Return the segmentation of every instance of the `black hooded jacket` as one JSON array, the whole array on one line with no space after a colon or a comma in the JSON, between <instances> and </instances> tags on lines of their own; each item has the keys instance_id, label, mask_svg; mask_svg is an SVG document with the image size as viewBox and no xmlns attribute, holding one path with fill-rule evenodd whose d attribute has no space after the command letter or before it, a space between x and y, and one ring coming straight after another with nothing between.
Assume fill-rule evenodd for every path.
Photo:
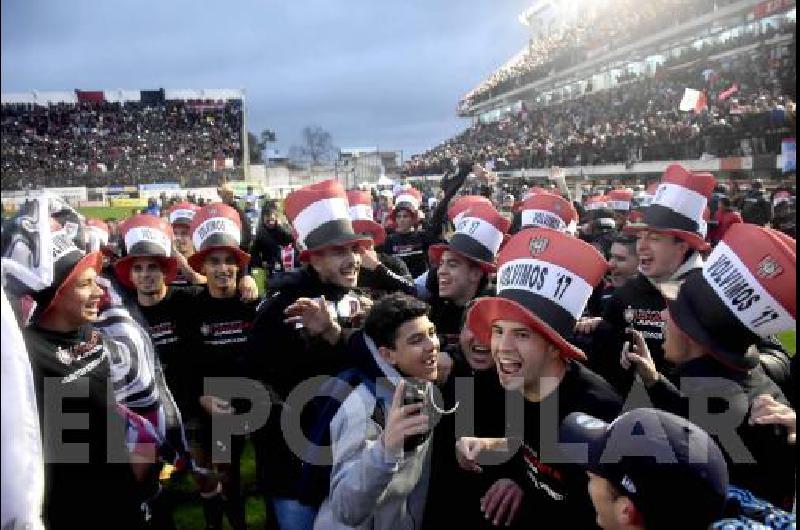
<instances>
[{"instance_id":1,"label":"black hooded jacket","mask_svg":"<svg viewBox=\"0 0 800 530\"><path fill-rule=\"evenodd\" d=\"M305 330L284 322L286 308L300 297L315 298L323 296L334 305L352 290L323 282L312 267L306 267L298 271L284 276L274 292L259 305L248 343L248 376L260 380L270 389L273 401L268 424L256 433L255 441L258 471L262 486L268 494L292 498L300 497L297 486L302 470L302 462L288 446L280 425L281 414L299 414L302 430L308 436L314 420L309 406L302 411L282 403L298 385L316 376L334 375L351 366L345 355L345 332L337 344L331 345L320 338L310 337Z\"/></svg>"}]
</instances>

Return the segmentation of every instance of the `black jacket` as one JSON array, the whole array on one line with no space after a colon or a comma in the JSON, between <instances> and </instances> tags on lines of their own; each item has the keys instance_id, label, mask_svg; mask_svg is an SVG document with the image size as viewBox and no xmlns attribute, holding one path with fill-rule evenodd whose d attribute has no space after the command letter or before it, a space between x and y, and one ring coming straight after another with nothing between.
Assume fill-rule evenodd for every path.
<instances>
[{"instance_id":1,"label":"black jacket","mask_svg":"<svg viewBox=\"0 0 800 530\"><path fill-rule=\"evenodd\" d=\"M626 338L624 332L625 328L632 327L642 333L658 369L661 373L671 373L672 367L664 360L663 345L665 324L660 313L666 308L666 301L660 291L643 275L638 274L614 291L612 296L606 301L603 320L594 334L587 354L589 367L608 381L622 395L627 395L633 380L633 373L622 369L619 362L621 350Z\"/></svg>"},{"instance_id":2,"label":"black jacket","mask_svg":"<svg viewBox=\"0 0 800 530\"><path fill-rule=\"evenodd\" d=\"M769 201L761 191L757 190L750 190L745 197L741 210L742 216L745 222L762 226L767 225L772 219L772 207Z\"/></svg>"},{"instance_id":3,"label":"black jacket","mask_svg":"<svg viewBox=\"0 0 800 530\"><path fill-rule=\"evenodd\" d=\"M250 249L251 258L250 267L263 268L268 276L271 276L274 272L283 271L283 266L281 254L282 247L289 245L294 241L291 235L284 227L278 225L268 228L262 224L259 228Z\"/></svg>"},{"instance_id":4,"label":"black jacket","mask_svg":"<svg viewBox=\"0 0 800 530\"><path fill-rule=\"evenodd\" d=\"M291 498L298 498L297 486L303 464L286 443L280 424L281 413L300 414L300 422L306 436L313 425L313 417L308 407L300 413L295 407L287 407L283 402L299 384L315 376L334 375L350 367L345 355L345 341L343 337L336 345L330 345L322 339L310 337L304 330L285 323L284 310L297 299L303 297L316 298L324 295L328 302L336 303L351 291L335 285L322 282L313 268L308 267L284 276L276 291L259 305L248 343L248 373L251 378L259 379L272 391L273 404L267 425L258 431L254 440L259 478L266 493Z\"/></svg>"},{"instance_id":5,"label":"black jacket","mask_svg":"<svg viewBox=\"0 0 800 530\"><path fill-rule=\"evenodd\" d=\"M746 488L758 496L784 508L791 507L794 494L795 454L793 447L788 444L786 428L780 426L760 425L750 425L748 421L751 406L756 396L767 393L783 404L788 402L777 386L764 372L760 366L746 373L728 368L710 357L702 357L688 362L678 367L676 373L681 382L680 390L663 376L647 390L654 406L689 419L712 434L726 456L731 484ZM722 414L738 423L735 433L756 463L742 463L733 457L736 446L732 445L732 433L728 432L727 436L716 436L726 423L720 419ZM700 417L690 417L690 410L700 410Z\"/></svg>"},{"instance_id":6,"label":"black jacket","mask_svg":"<svg viewBox=\"0 0 800 530\"><path fill-rule=\"evenodd\" d=\"M362 267L359 274L358 286L368 291L371 297L376 300L384 294L399 291L411 295L416 295L416 286L405 262L400 258L380 252L378 256L381 263L375 270L371 271Z\"/></svg>"},{"instance_id":7,"label":"black jacket","mask_svg":"<svg viewBox=\"0 0 800 530\"><path fill-rule=\"evenodd\" d=\"M452 352L454 365L450 376L441 389L444 407L451 408L458 402L455 414L443 415L437 425L433 441L432 465L425 513L422 528L427 529L453 528L490 529L496 528L480 511L480 500L497 480L507 478L515 481L522 488L524 480L512 459L502 464L484 466L482 473L475 473L461 469L455 457L455 444L460 436L501 437L506 436L506 392L500 385L496 370L473 371L459 349ZM474 428L468 432L456 432L456 421L461 426L463 417L472 418ZM462 395L463 381L456 383L460 379L472 379L472 395ZM523 520L514 520L511 528L524 528ZM455 510L449 500L455 498L460 500L459 509Z\"/></svg>"}]
</instances>

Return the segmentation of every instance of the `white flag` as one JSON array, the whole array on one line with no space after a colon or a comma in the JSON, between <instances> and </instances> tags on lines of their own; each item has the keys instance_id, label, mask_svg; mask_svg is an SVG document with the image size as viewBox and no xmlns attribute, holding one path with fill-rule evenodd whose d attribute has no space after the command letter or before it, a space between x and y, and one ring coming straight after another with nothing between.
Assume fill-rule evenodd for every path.
<instances>
[{"instance_id":1,"label":"white flag","mask_svg":"<svg viewBox=\"0 0 800 530\"><path fill-rule=\"evenodd\" d=\"M682 99L679 106L679 110L684 111L691 111L698 112L707 106L705 94L701 91L689 88L686 88Z\"/></svg>"}]
</instances>

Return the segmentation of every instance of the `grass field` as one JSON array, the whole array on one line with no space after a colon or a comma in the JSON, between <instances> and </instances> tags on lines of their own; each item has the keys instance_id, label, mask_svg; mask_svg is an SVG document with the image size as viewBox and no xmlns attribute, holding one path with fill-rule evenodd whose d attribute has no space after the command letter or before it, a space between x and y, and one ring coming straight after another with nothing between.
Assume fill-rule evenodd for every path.
<instances>
[{"instance_id":1,"label":"grass field","mask_svg":"<svg viewBox=\"0 0 800 530\"><path fill-rule=\"evenodd\" d=\"M77 210L88 218L97 218L102 220L111 219L122 219L130 216L141 210L137 208L123 207L82 207Z\"/></svg>"}]
</instances>

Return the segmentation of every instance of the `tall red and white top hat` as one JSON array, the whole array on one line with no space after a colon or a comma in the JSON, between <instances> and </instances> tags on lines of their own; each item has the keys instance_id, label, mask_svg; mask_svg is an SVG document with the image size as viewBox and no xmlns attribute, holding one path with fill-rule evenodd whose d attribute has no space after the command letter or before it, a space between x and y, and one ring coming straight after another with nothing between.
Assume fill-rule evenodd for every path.
<instances>
[{"instance_id":1,"label":"tall red and white top hat","mask_svg":"<svg viewBox=\"0 0 800 530\"><path fill-rule=\"evenodd\" d=\"M356 190L347 190L347 198L349 206L349 213L354 231L359 234L366 234L370 236L376 246L382 244L386 238L386 233L384 228L378 223L374 221L374 215L372 205L372 197L370 191Z\"/></svg>"},{"instance_id":2,"label":"tall red and white top hat","mask_svg":"<svg viewBox=\"0 0 800 530\"><path fill-rule=\"evenodd\" d=\"M524 200L536 195L543 194L553 194L552 190L536 186L535 186L530 189L524 194L523 199Z\"/></svg>"},{"instance_id":3,"label":"tall red and white top hat","mask_svg":"<svg viewBox=\"0 0 800 530\"><path fill-rule=\"evenodd\" d=\"M747 370L755 367L759 361L758 355L748 353L749 347L765 337L796 329L796 241L787 235L772 229L745 223L738 223L731 226L705 262L702 270L687 276L676 296L667 292L671 317L679 328L697 342L705 346L712 355L728 366Z\"/></svg>"},{"instance_id":4,"label":"tall red and white top hat","mask_svg":"<svg viewBox=\"0 0 800 530\"><path fill-rule=\"evenodd\" d=\"M174 280L177 273L177 262L172 253L172 241L173 237L171 225L166 219L146 214L137 214L125 221L120 228L120 234L124 244L125 256L115 262L114 267L116 277L122 284L131 289L136 289L130 279L130 272L133 265L138 258L146 257L158 260L165 277L165 283L169 284Z\"/></svg>"},{"instance_id":5,"label":"tall red and white top hat","mask_svg":"<svg viewBox=\"0 0 800 530\"><path fill-rule=\"evenodd\" d=\"M568 342L567 338L572 336L575 325L582 313L594 289L602 279L608 265L602 255L591 245L577 238L546 228L530 228L522 231L511 237L498 256L497 296L479 299L470 310L467 317L467 324L482 344L490 344L492 324L499 320L508 320L522 323L544 336L559 348L562 356L569 358L586 359L585 354L580 349Z\"/></svg>"},{"instance_id":6,"label":"tall red and white top hat","mask_svg":"<svg viewBox=\"0 0 800 530\"><path fill-rule=\"evenodd\" d=\"M493 205L490 199L486 197L478 195L464 195L453 200L447 211L447 216L451 222L456 223L465 211L478 204L484 204L492 207Z\"/></svg>"},{"instance_id":7,"label":"tall red and white top hat","mask_svg":"<svg viewBox=\"0 0 800 530\"><path fill-rule=\"evenodd\" d=\"M702 251L708 249L709 245L705 240L707 225L704 214L715 185L715 178L709 173L691 173L677 163L667 167L651 204L644 210L641 222L627 224L624 230L649 230L671 234L684 240L695 249Z\"/></svg>"},{"instance_id":8,"label":"tall red and white top hat","mask_svg":"<svg viewBox=\"0 0 800 530\"><path fill-rule=\"evenodd\" d=\"M241 237L241 220L237 211L231 206L221 203L213 203L201 208L193 218L190 227L193 245L196 250L188 259L189 265L196 271L201 272L205 260L208 254L218 250L225 250L231 252L236 257L239 268L244 269L250 261L250 255L240 249Z\"/></svg>"},{"instance_id":9,"label":"tall red and white top hat","mask_svg":"<svg viewBox=\"0 0 800 530\"><path fill-rule=\"evenodd\" d=\"M429 249L429 257L433 266L438 266L443 252L447 250L452 251L476 263L486 271L495 271L495 258L504 240L505 235L510 227L510 221L497 211L493 206L482 203L476 203L468 209L464 211L455 223L456 230L448 243L432 245Z\"/></svg>"},{"instance_id":10,"label":"tall red and white top hat","mask_svg":"<svg viewBox=\"0 0 800 530\"><path fill-rule=\"evenodd\" d=\"M356 233L352 224L347 196L341 184L334 180L327 180L295 190L287 196L284 203L284 211L293 229L296 240L301 250L300 259L306 261L312 252L335 246L349 245L355 243L365 245L373 243L370 238Z\"/></svg>"},{"instance_id":11,"label":"tall red and white top hat","mask_svg":"<svg viewBox=\"0 0 800 530\"><path fill-rule=\"evenodd\" d=\"M591 196L587 198L584 205L587 211L589 211L609 208L609 204L610 200L608 196L604 195L599 195L597 196Z\"/></svg>"},{"instance_id":12,"label":"tall red and white top hat","mask_svg":"<svg viewBox=\"0 0 800 530\"><path fill-rule=\"evenodd\" d=\"M390 216L394 221L397 209L404 209L412 213L417 220L419 216L419 209L422 202L422 196L420 191L413 187L409 186L399 190L395 195L394 200L394 206Z\"/></svg>"},{"instance_id":13,"label":"tall red and white top hat","mask_svg":"<svg viewBox=\"0 0 800 530\"><path fill-rule=\"evenodd\" d=\"M170 224L174 225L176 224L190 226L192 220L200 209L200 207L195 204L188 202L183 202L173 205L168 211L168 217Z\"/></svg>"},{"instance_id":14,"label":"tall red and white top hat","mask_svg":"<svg viewBox=\"0 0 800 530\"><path fill-rule=\"evenodd\" d=\"M626 212L630 210L633 197L633 190L626 188L618 188L608 192L609 205L612 210L622 212Z\"/></svg>"},{"instance_id":15,"label":"tall red and white top hat","mask_svg":"<svg viewBox=\"0 0 800 530\"><path fill-rule=\"evenodd\" d=\"M558 195L547 193L540 193L523 200L520 210L520 228L541 227L549 228L574 235L577 228L578 214L571 202Z\"/></svg>"}]
</instances>

